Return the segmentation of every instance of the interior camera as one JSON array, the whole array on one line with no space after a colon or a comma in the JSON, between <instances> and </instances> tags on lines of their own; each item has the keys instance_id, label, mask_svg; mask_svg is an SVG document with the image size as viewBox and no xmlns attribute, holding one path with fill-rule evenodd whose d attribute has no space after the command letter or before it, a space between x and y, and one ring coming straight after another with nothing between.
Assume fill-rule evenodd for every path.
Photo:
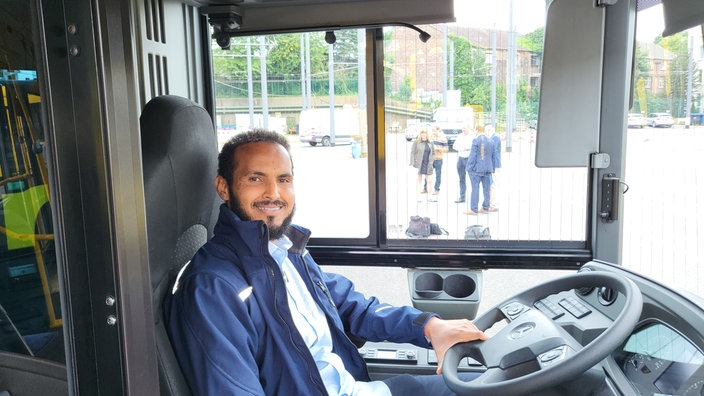
<instances>
[{"instance_id":1,"label":"interior camera","mask_svg":"<svg viewBox=\"0 0 704 396\"><path fill-rule=\"evenodd\" d=\"M225 34L216 34L218 35L214 35L217 43L221 48L223 50L229 50L231 46L231 39L229 35Z\"/></svg>"},{"instance_id":2,"label":"interior camera","mask_svg":"<svg viewBox=\"0 0 704 396\"><path fill-rule=\"evenodd\" d=\"M330 44L334 44L336 41L336 36L334 32L332 31L327 31L325 34L325 39L326 43Z\"/></svg>"}]
</instances>

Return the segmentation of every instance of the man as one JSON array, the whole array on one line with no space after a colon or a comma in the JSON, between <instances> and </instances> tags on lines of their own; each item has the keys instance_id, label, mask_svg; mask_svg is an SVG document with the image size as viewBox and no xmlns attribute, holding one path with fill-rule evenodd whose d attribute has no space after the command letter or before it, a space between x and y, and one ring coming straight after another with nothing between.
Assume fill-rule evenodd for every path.
<instances>
[{"instance_id":1,"label":"man","mask_svg":"<svg viewBox=\"0 0 704 396\"><path fill-rule=\"evenodd\" d=\"M444 320L411 307L392 307L358 293L351 281L341 276L323 272L305 249L310 233L307 229L291 224L295 208L293 165L287 140L275 132L255 130L236 136L223 146L220 155L215 187L223 201L213 238L199 250L178 280L173 293L165 302L166 325L175 353L189 385L195 395L339 395L450 394L441 377L401 375L383 381L370 381L364 361L348 336L374 341L410 342L423 347L433 347L438 357L438 374L447 348L458 342L485 339L486 335L467 320Z\"/></svg>"},{"instance_id":2,"label":"man","mask_svg":"<svg viewBox=\"0 0 704 396\"><path fill-rule=\"evenodd\" d=\"M491 139L485 135L484 127L480 125L477 129L477 135L472 141L470 152L467 162L466 170L469 175L471 185L470 210L463 213L470 215L476 215L480 212L484 213L497 211L497 209L491 207L490 198L490 191L491 177L495 170L494 165L494 146ZM478 210L479 187L481 183L483 194L482 210Z\"/></svg>"},{"instance_id":3,"label":"man","mask_svg":"<svg viewBox=\"0 0 704 396\"><path fill-rule=\"evenodd\" d=\"M455 203L461 203L465 202L466 196L466 165L470 152L472 142L472 138L470 136L470 131L472 130L472 126L468 124L462 130L462 134L459 135L453 144L453 148L458 154L458 158L456 166L459 179L459 196Z\"/></svg>"}]
</instances>

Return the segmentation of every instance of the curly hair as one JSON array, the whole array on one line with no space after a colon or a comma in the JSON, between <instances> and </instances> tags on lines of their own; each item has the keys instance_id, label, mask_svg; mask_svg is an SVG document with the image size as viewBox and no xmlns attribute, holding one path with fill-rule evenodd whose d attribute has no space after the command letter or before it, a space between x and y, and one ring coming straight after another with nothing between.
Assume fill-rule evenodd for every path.
<instances>
[{"instance_id":1,"label":"curly hair","mask_svg":"<svg viewBox=\"0 0 704 396\"><path fill-rule=\"evenodd\" d=\"M237 134L224 144L218 156L218 175L222 177L226 180L228 185L232 185L233 179L233 172L237 165L235 153L238 147L249 143L264 142L277 143L284 147L291 157L290 145L286 137L276 132L269 130L256 128L249 131Z\"/></svg>"}]
</instances>

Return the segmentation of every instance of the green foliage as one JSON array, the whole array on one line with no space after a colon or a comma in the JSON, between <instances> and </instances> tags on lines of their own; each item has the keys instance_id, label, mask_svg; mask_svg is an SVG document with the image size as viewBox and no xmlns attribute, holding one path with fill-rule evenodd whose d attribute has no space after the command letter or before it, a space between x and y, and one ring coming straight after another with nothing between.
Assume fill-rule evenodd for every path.
<instances>
[{"instance_id":1,"label":"green foliage","mask_svg":"<svg viewBox=\"0 0 704 396\"><path fill-rule=\"evenodd\" d=\"M251 56L251 70L254 96L261 95L261 53L266 54L267 88L268 95L281 96L301 95L301 45L305 45L305 36L310 42L311 84L313 95L327 96L329 92L328 55L329 46L324 40L324 32L269 35L263 44L258 37L232 39L230 50L224 51L218 48L213 50L213 68L216 84L216 96L221 97L246 97L248 90L247 52L248 46ZM491 65L486 62L487 50L473 45L466 39L452 34L448 37L454 43L454 87L461 91L461 103L476 105L491 111ZM356 30L335 31L337 41L334 45L335 93L341 95L356 94L358 90L358 36ZM519 115L525 116L537 113L538 94L535 88L529 92L526 80L521 80L518 90ZM400 86L392 93L390 81L385 85L387 97L408 103L413 95L410 77L405 77ZM543 28L540 28L519 39L519 45L532 51L542 57ZM506 87L500 83L496 86L496 112L505 111ZM389 56L386 61L386 76L390 76L395 60ZM384 32L386 40L393 39L391 29Z\"/></svg>"},{"instance_id":2,"label":"green foliage","mask_svg":"<svg viewBox=\"0 0 704 396\"><path fill-rule=\"evenodd\" d=\"M481 105L486 109L491 107L491 89L490 66L486 62L486 50L473 46L467 39L450 34L449 39L453 42L455 51L454 70L454 88L461 90L461 104Z\"/></svg>"},{"instance_id":3,"label":"green foliage","mask_svg":"<svg viewBox=\"0 0 704 396\"><path fill-rule=\"evenodd\" d=\"M261 95L261 53L266 54L267 90L271 95L301 95L301 46L306 34L281 34L265 36L267 40L262 44L258 37L246 38L232 38L230 50L213 49L213 71L215 76L217 95L221 97L246 97L248 73L247 68L247 46L250 48L254 95ZM335 91L339 94L349 94L357 91L357 35L356 30L336 31L337 40L334 46L335 82ZM307 33L310 47L311 84L314 95L328 95L328 54L329 46L324 40L324 32Z\"/></svg>"},{"instance_id":4,"label":"green foliage","mask_svg":"<svg viewBox=\"0 0 704 396\"><path fill-rule=\"evenodd\" d=\"M410 101L412 95L411 84L411 80L409 76L405 76L403 83L399 89L398 99L402 100L403 101Z\"/></svg>"},{"instance_id":5,"label":"green foliage","mask_svg":"<svg viewBox=\"0 0 704 396\"><path fill-rule=\"evenodd\" d=\"M517 42L520 47L527 49L539 56L542 61L544 38L544 27L540 27L535 30L523 36L518 38Z\"/></svg>"},{"instance_id":6,"label":"green foliage","mask_svg":"<svg viewBox=\"0 0 704 396\"><path fill-rule=\"evenodd\" d=\"M530 91L528 89L528 84L524 78L522 78L518 85L517 96L517 113L526 118L533 118L537 117L538 111L538 105L539 93L537 87Z\"/></svg>"},{"instance_id":7,"label":"green foliage","mask_svg":"<svg viewBox=\"0 0 704 396\"><path fill-rule=\"evenodd\" d=\"M491 99L491 65L486 62L487 53L485 49L473 46L467 39L453 35L449 35L454 45L455 52L454 87L461 90L461 101L466 104L479 105L486 111L490 111L492 106ZM522 117L531 117L537 114L539 96L537 88L529 91L528 82L524 79L520 80L517 93L518 114ZM542 58L543 28L538 29L519 40L519 45L536 53ZM505 84L497 82L496 93L496 112L506 112L506 88Z\"/></svg>"},{"instance_id":8,"label":"green foliage","mask_svg":"<svg viewBox=\"0 0 704 396\"><path fill-rule=\"evenodd\" d=\"M681 32L668 37L657 36L654 43L664 48L673 57L668 62L665 75L666 81L664 94L653 95L647 90L637 90L636 95L641 111L656 112L671 112L674 117L685 117L687 109L687 79L693 75L692 88L693 92L701 92L701 83L700 75L695 64L689 55L689 41L687 32ZM651 74L650 68L642 66L643 63L649 64L648 54L644 51L636 51L636 78L642 77L644 79ZM692 67L691 75L687 68Z\"/></svg>"},{"instance_id":9,"label":"green foliage","mask_svg":"<svg viewBox=\"0 0 704 396\"><path fill-rule=\"evenodd\" d=\"M631 112L648 113L647 94L645 87L645 81L650 78L651 68L650 63L647 58L647 51L641 44L636 43L634 78L635 84L635 95Z\"/></svg>"}]
</instances>

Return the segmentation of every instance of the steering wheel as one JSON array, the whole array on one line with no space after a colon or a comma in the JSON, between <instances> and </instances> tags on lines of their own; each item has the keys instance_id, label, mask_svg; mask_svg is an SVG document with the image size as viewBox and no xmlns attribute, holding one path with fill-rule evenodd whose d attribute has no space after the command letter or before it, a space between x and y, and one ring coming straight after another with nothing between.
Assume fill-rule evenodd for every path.
<instances>
[{"instance_id":1,"label":"steering wheel","mask_svg":"<svg viewBox=\"0 0 704 396\"><path fill-rule=\"evenodd\" d=\"M498 333L485 341L475 341L456 344L448 350L444 358L442 370L446 385L459 395L522 395L559 384L584 372L606 357L629 336L639 319L642 308L642 296L639 288L628 278L608 272L582 272L546 282L524 291L493 307L474 320L475 326L484 331L505 318L508 323ZM619 297L624 299L622 309L612 323L603 316L599 325L605 327L604 331L589 343L583 346L571 334L536 307L534 303L543 304L547 296L577 288L603 286L622 293ZM458 367L461 359L468 356L486 366L486 371L472 381L466 382L458 378ZM578 299L570 300L568 295L567 302L577 303L578 308L585 308ZM563 315L572 316L568 311ZM589 314L583 320L589 320Z\"/></svg>"}]
</instances>

